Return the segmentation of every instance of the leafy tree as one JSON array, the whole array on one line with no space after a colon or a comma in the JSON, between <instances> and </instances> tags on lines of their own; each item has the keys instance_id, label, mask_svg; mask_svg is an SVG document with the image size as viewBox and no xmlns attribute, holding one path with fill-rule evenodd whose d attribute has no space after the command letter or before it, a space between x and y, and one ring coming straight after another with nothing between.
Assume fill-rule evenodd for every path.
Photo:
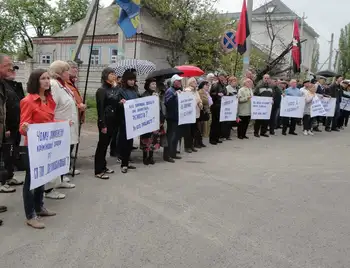
<instances>
[{"instance_id":1,"label":"leafy tree","mask_svg":"<svg viewBox=\"0 0 350 268\"><path fill-rule=\"evenodd\" d=\"M12 50L20 50L25 56L31 58L32 56L33 44L32 37L41 37L53 34L76 22L85 17L89 4L89 0L60 0L56 6L51 2L43 0L0 0L0 8L2 15L0 20L1 24L1 29L0 50L5 50L10 44L15 45ZM5 23L9 21L12 23Z\"/></svg>"},{"instance_id":2,"label":"leafy tree","mask_svg":"<svg viewBox=\"0 0 350 268\"><path fill-rule=\"evenodd\" d=\"M317 43L314 47L312 57L311 70L314 74L315 73L318 71L319 59L320 55L319 46Z\"/></svg>"},{"instance_id":3,"label":"leafy tree","mask_svg":"<svg viewBox=\"0 0 350 268\"><path fill-rule=\"evenodd\" d=\"M350 23L344 27L341 31L339 42L339 55L338 55L340 62L339 70L341 74L345 76L349 76L350 74Z\"/></svg>"}]
</instances>

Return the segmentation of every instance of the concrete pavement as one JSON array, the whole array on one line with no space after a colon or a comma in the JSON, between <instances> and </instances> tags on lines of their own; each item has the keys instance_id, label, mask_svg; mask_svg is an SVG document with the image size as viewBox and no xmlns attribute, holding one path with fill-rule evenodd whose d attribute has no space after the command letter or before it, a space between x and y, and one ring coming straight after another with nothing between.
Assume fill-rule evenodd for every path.
<instances>
[{"instance_id":1,"label":"concrete pavement","mask_svg":"<svg viewBox=\"0 0 350 268\"><path fill-rule=\"evenodd\" d=\"M184 159L173 164L163 163L157 154L158 163L153 167L142 166L139 152L136 158L138 170L122 175L116 165L112 165L113 159L109 159L110 167L117 171L108 182L93 178L93 149L96 145L96 133L85 132L82 141L82 159L78 162L83 173L75 178L76 189L63 191L67 194L66 199L59 201L45 200L46 206L59 214L55 217L44 220L47 228L43 230L34 230L24 225L24 215L20 187L16 194L0 194L0 204L8 205L9 211L0 215L5 224L0 229L0 268L16 267L37 268L87 267L198 268L248 267L253 268L350 268L349 243L350 239L349 222L350 183L349 172L350 129L337 133L320 133L313 137L279 135L271 138L253 138L242 141L235 139L218 146L211 146L193 154L183 154Z\"/></svg>"}]
</instances>

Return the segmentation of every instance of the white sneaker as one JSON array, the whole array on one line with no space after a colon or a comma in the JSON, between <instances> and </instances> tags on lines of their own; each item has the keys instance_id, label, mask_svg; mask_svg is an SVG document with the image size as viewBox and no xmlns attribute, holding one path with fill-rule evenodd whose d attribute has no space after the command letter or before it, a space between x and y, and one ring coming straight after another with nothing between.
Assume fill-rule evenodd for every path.
<instances>
[{"instance_id":1,"label":"white sneaker","mask_svg":"<svg viewBox=\"0 0 350 268\"><path fill-rule=\"evenodd\" d=\"M64 181L55 188L59 188L70 189L75 188L75 184L74 184L67 182Z\"/></svg>"},{"instance_id":2,"label":"white sneaker","mask_svg":"<svg viewBox=\"0 0 350 268\"><path fill-rule=\"evenodd\" d=\"M308 135L314 136L314 134L310 129L308 132Z\"/></svg>"},{"instance_id":3,"label":"white sneaker","mask_svg":"<svg viewBox=\"0 0 350 268\"><path fill-rule=\"evenodd\" d=\"M70 178L66 176L63 176L63 182L68 182L69 183L70 182Z\"/></svg>"},{"instance_id":4,"label":"white sneaker","mask_svg":"<svg viewBox=\"0 0 350 268\"><path fill-rule=\"evenodd\" d=\"M80 170L76 169L75 168L74 175L79 175L81 173ZM72 168L69 172L69 175L73 175L73 170Z\"/></svg>"},{"instance_id":5,"label":"white sneaker","mask_svg":"<svg viewBox=\"0 0 350 268\"><path fill-rule=\"evenodd\" d=\"M10 185L5 184L5 185L0 186L0 193L12 193L16 191L16 189L12 187L8 186Z\"/></svg>"},{"instance_id":6,"label":"white sneaker","mask_svg":"<svg viewBox=\"0 0 350 268\"><path fill-rule=\"evenodd\" d=\"M54 190L50 191L52 192L46 193L45 192L45 197L49 199L63 199L65 198L65 194L60 193Z\"/></svg>"},{"instance_id":7,"label":"white sneaker","mask_svg":"<svg viewBox=\"0 0 350 268\"><path fill-rule=\"evenodd\" d=\"M306 130L304 130L303 133L306 137L308 135L308 131Z\"/></svg>"}]
</instances>

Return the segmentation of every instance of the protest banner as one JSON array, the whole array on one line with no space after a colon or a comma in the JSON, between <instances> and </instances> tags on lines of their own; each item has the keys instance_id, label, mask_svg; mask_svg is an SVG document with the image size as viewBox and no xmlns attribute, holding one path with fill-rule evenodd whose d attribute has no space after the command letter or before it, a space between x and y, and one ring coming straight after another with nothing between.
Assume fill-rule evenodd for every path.
<instances>
[{"instance_id":1,"label":"protest banner","mask_svg":"<svg viewBox=\"0 0 350 268\"><path fill-rule=\"evenodd\" d=\"M179 120L178 125L188 124L192 124L196 122L196 101L193 94L190 92L183 92L179 94L178 95L178 106Z\"/></svg>"},{"instance_id":2,"label":"protest banner","mask_svg":"<svg viewBox=\"0 0 350 268\"><path fill-rule=\"evenodd\" d=\"M340 109L343 110L350 111L350 98L342 97L342 100L340 104ZM334 117L334 114L333 115Z\"/></svg>"},{"instance_id":3,"label":"protest banner","mask_svg":"<svg viewBox=\"0 0 350 268\"><path fill-rule=\"evenodd\" d=\"M322 95L318 95L318 97L320 100L325 110L326 114L323 116L329 117L333 117L335 113L336 102L336 98L331 98L323 97Z\"/></svg>"},{"instance_id":4,"label":"protest banner","mask_svg":"<svg viewBox=\"0 0 350 268\"><path fill-rule=\"evenodd\" d=\"M251 100L251 119L254 120L268 120L270 119L273 101L272 97L263 97L253 96Z\"/></svg>"},{"instance_id":5,"label":"protest banner","mask_svg":"<svg viewBox=\"0 0 350 268\"><path fill-rule=\"evenodd\" d=\"M280 112L280 116L282 117L299 118L303 118L305 105L305 98L303 97L289 96L283 96L282 98Z\"/></svg>"},{"instance_id":6,"label":"protest banner","mask_svg":"<svg viewBox=\"0 0 350 268\"><path fill-rule=\"evenodd\" d=\"M152 132L159 129L160 125L160 115L159 96L150 96L131 100L125 102L124 107L127 137L128 140L136 137L146 133Z\"/></svg>"},{"instance_id":7,"label":"protest banner","mask_svg":"<svg viewBox=\"0 0 350 268\"><path fill-rule=\"evenodd\" d=\"M31 180L30 185L31 190L39 187L64 174L69 173L70 161L70 130L69 121L64 122L33 124L30 125L27 133L28 141L28 155L29 159Z\"/></svg>"},{"instance_id":8,"label":"protest banner","mask_svg":"<svg viewBox=\"0 0 350 268\"><path fill-rule=\"evenodd\" d=\"M220 117L220 122L229 121L236 121L237 117L238 100L236 96L223 96L221 100Z\"/></svg>"},{"instance_id":9,"label":"protest banner","mask_svg":"<svg viewBox=\"0 0 350 268\"><path fill-rule=\"evenodd\" d=\"M327 112L326 111L323 106L321 101L318 97L317 95L312 99L312 103L310 109L310 114L311 118L319 116L325 116Z\"/></svg>"}]
</instances>

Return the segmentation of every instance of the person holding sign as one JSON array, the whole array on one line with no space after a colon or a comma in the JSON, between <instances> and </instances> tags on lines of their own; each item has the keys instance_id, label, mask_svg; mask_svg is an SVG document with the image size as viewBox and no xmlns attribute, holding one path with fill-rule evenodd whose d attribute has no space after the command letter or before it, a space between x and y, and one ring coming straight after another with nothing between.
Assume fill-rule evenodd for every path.
<instances>
[{"instance_id":1,"label":"person holding sign","mask_svg":"<svg viewBox=\"0 0 350 268\"><path fill-rule=\"evenodd\" d=\"M238 124L237 134L239 139L249 139L246 135L248 127L250 122L251 116L251 98L253 97L253 93L252 89L253 85L253 81L249 78L245 78L243 82L243 87L239 89L237 96L238 98L238 116L240 120Z\"/></svg>"},{"instance_id":2,"label":"person holding sign","mask_svg":"<svg viewBox=\"0 0 350 268\"><path fill-rule=\"evenodd\" d=\"M344 129L343 127L346 122L346 126L348 121L350 112L349 113L350 108L348 104L347 104L344 106L340 105L340 114L337 123L337 127L340 129ZM348 91L349 85L350 84L346 81L343 81L341 85L342 87L342 101L344 97L346 99L349 101L350 97L350 92Z\"/></svg>"},{"instance_id":3,"label":"person holding sign","mask_svg":"<svg viewBox=\"0 0 350 268\"><path fill-rule=\"evenodd\" d=\"M309 84L307 88L306 87L304 92L305 100L305 104L303 120L303 134L307 136L308 135L313 136L314 134L312 131L312 126L313 118L311 118L311 108L314 97L316 97L316 86L312 84Z\"/></svg>"},{"instance_id":4,"label":"person holding sign","mask_svg":"<svg viewBox=\"0 0 350 268\"><path fill-rule=\"evenodd\" d=\"M96 178L105 180L109 179L109 174L113 174L115 172L107 167L106 155L108 147L117 131L119 125L118 120L117 114L119 107L118 98L119 90L116 86L115 82L116 76L114 69L107 67L102 71L101 80L102 84L100 88L96 91L96 100L98 119L97 123L99 132L99 138L98 143L96 149L94 162L95 176Z\"/></svg>"},{"instance_id":5,"label":"person holding sign","mask_svg":"<svg viewBox=\"0 0 350 268\"><path fill-rule=\"evenodd\" d=\"M282 130L282 135L287 135L287 130L289 126L289 134L292 135L299 135L294 131L296 130L296 126L298 119L296 118L283 117L282 120L283 127ZM284 93L283 96L287 96L302 97L303 95L299 88L297 86L297 80L293 79L290 82L290 87L287 88Z\"/></svg>"},{"instance_id":6,"label":"person holding sign","mask_svg":"<svg viewBox=\"0 0 350 268\"><path fill-rule=\"evenodd\" d=\"M161 147L161 137L166 135L165 134L164 124L160 123L160 127L159 130L158 130L148 133L141 135L140 140L140 149L142 149L143 153L143 161L144 165L154 165L155 163L153 156L153 152ZM155 95L155 96L159 95L156 93L157 87L156 79L148 79L150 80L146 80L146 82L144 86L145 91L142 95L142 97L146 97ZM160 109L160 122L165 122L164 121L164 116L161 111L161 106Z\"/></svg>"},{"instance_id":7,"label":"person holding sign","mask_svg":"<svg viewBox=\"0 0 350 268\"><path fill-rule=\"evenodd\" d=\"M265 97L273 97L273 90L270 84L271 82L270 76L267 74L265 74L261 83L259 83L254 91L254 95L256 96ZM267 133L268 126L269 124L269 120L255 120L254 129L254 136L259 138L260 136L265 137L270 137Z\"/></svg>"},{"instance_id":8,"label":"person holding sign","mask_svg":"<svg viewBox=\"0 0 350 268\"><path fill-rule=\"evenodd\" d=\"M120 108L119 119L120 121L119 138L121 157L121 173L127 173L129 169L136 169L136 167L129 165L131 152L133 148L133 139L127 139L127 135L125 118L124 109L124 103L128 100L130 100L138 98L138 89L136 85L136 74L132 70L128 70L123 73L122 79L122 84L118 96L118 100L120 104Z\"/></svg>"},{"instance_id":9,"label":"person holding sign","mask_svg":"<svg viewBox=\"0 0 350 268\"><path fill-rule=\"evenodd\" d=\"M177 145L180 139L181 135L178 123L179 118L178 99L178 94L181 94L182 90L182 78L178 75L174 75L170 81L170 88L166 90L164 103L167 110L166 114L167 126L168 150L165 161L172 163L176 161L173 159L180 159L182 158L176 155L177 151Z\"/></svg>"},{"instance_id":10,"label":"person holding sign","mask_svg":"<svg viewBox=\"0 0 350 268\"><path fill-rule=\"evenodd\" d=\"M340 105L342 98L342 93L341 84L343 80L343 76L339 75L337 76L336 77L336 81L330 87L326 89L326 94L333 98L336 98L336 104L335 113L333 117L327 117L326 120L326 131L329 132L334 131L338 132L340 131L338 127L337 128L338 119L340 112Z\"/></svg>"},{"instance_id":11,"label":"person holding sign","mask_svg":"<svg viewBox=\"0 0 350 268\"><path fill-rule=\"evenodd\" d=\"M29 78L27 86L28 95L20 102L21 113L20 126L20 133L25 136L27 135L27 131L30 124L55 122L54 115L56 104L54 101L50 91L50 77L46 70L38 69L32 72ZM38 217L53 216L57 214L48 210L44 206L44 185L37 188L31 191L30 188L30 183L31 177L30 173L29 160L28 161L26 171L25 180L23 188L23 197L24 207L28 225L36 229L42 229L46 226L40 221ZM27 146L27 138L25 143Z\"/></svg>"}]
</instances>

